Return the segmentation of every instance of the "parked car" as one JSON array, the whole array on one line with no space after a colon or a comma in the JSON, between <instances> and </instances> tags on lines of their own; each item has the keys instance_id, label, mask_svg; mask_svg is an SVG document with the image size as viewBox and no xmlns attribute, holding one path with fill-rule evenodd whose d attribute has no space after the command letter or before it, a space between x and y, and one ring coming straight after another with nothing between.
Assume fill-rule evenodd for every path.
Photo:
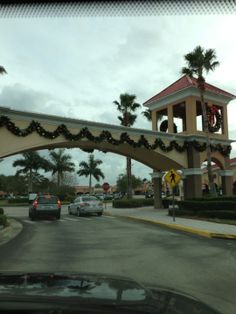
<instances>
[{"instance_id":1,"label":"parked car","mask_svg":"<svg viewBox=\"0 0 236 314\"><path fill-rule=\"evenodd\" d=\"M37 195L33 202L29 207L29 217L33 220L40 216L53 216L57 219L60 219L61 211L61 203L58 197L53 195L47 194L43 195Z\"/></svg>"},{"instance_id":2,"label":"parked car","mask_svg":"<svg viewBox=\"0 0 236 314\"><path fill-rule=\"evenodd\" d=\"M114 200L121 199L123 197L122 193L114 193L113 196Z\"/></svg>"},{"instance_id":3,"label":"parked car","mask_svg":"<svg viewBox=\"0 0 236 314\"><path fill-rule=\"evenodd\" d=\"M104 199L104 195L102 194L96 194L95 197L96 197L100 200L103 201Z\"/></svg>"},{"instance_id":4,"label":"parked car","mask_svg":"<svg viewBox=\"0 0 236 314\"><path fill-rule=\"evenodd\" d=\"M104 200L110 201L113 200L113 195L111 194L104 194Z\"/></svg>"},{"instance_id":5,"label":"parked car","mask_svg":"<svg viewBox=\"0 0 236 314\"><path fill-rule=\"evenodd\" d=\"M103 214L103 204L101 200L98 200L98 198L94 196L80 196L76 198L73 203L71 203L68 207L68 212L71 216L73 214L79 216L80 216L84 214L90 214L95 213L100 216Z\"/></svg>"},{"instance_id":6,"label":"parked car","mask_svg":"<svg viewBox=\"0 0 236 314\"><path fill-rule=\"evenodd\" d=\"M149 198L153 198L154 196L154 192L152 191L147 191L145 194L145 198L148 199Z\"/></svg>"}]
</instances>

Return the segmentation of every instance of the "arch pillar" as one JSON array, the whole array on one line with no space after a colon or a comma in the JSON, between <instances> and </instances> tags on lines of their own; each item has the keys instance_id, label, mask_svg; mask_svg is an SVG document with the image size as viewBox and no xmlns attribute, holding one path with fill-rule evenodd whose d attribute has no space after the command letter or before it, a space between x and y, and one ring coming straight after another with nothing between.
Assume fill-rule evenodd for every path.
<instances>
[{"instance_id":1,"label":"arch pillar","mask_svg":"<svg viewBox=\"0 0 236 314\"><path fill-rule=\"evenodd\" d=\"M189 146L187 154L188 158L188 168L186 169L182 169L183 177L184 199L202 197L202 176L201 161L201 157L200 153L195 150L193 146Z\"/></svg>"},{"instance_id":2,"label":"arch pillar","mask_svg":"<svg viewBox=\"0 0 236 314\"><path fill-rule=\"evenodd\" d=\"M162 178L164 173L160 171L153 171L153 173L151 174L153 182L154 198L154 208L157 209L163 208L162 199Z\"/></svg>"},{"instance_id":3,"label":"arch pillar","mask_svg":"<svg viewBox=\"0 0 236 314\"><path fill-rule=\"evenodd\" d=\"M232 170L221 170L220 169L219 174L221 177L222 185L222 189L223 195L230 196L234 195L233 194L233 179L234 171Z\"/></svg>"},{"instance_id":4,"label":"arch pillar","mask_svg":"<svg viewBox=\"0 0 236 314\"><path fill-rule=\"evenodd\" d=\"M202 169L200 168L190 168L186 169L182 169L183 176L184 194L184 199L193 198L198 198L202 197Z\"/></svg>"}]
</instances>

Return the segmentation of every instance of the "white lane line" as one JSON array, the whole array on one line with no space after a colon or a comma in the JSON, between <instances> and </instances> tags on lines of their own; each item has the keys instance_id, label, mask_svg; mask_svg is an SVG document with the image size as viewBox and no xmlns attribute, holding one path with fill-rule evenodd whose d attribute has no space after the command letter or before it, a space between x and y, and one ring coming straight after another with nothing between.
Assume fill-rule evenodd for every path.
<instances>
[{"instance_id":1,"label":"white lane line","mask_svg":"<svg viewBox=\"0 0 236 314\"><path fill-rule=\"evenodd\" d=\"M35 221L27 220L22 220L23 222L31 224L35 224L36 222Z\"/></svg>"},{"instance_id":2,"label":"white lane line","mask_svg":"<svg viewBox=\"0 0 236 314\"><path fill-rule=\"evenodd\" d=\"M74 222L81 221L77 218L78 219L74 218L64 218L65 221L76 221Z\"/></svg>"}]
</instances>

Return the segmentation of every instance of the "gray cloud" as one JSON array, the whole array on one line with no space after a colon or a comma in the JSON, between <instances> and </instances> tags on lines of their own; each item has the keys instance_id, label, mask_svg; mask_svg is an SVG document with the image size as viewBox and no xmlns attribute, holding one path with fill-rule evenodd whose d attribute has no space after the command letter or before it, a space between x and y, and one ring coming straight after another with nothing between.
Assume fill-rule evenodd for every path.
<instances>
[{"instance_id":1,"label":"gray cloud","mask_svg":"<svg viewBox=\"0 0 236 314\"><path fill-rule=\"evenodd\" d=\"M0 20L0 26L1 50L0 54L1 64L5 66L9 74L1 78L1 85L0 102L1 106L8 106L16 109L40 112L97 121L119 124L117 113L112 101L119 98L120 93L128 92L136 94L138 103L142 103L179 78L181 68L184 64L183 56L199 44L207 48L215 48L221 64L217 70L207 76L207 81L232 93L236 93L234 73L232 66L235 60L236 46L234 39L235 16L158 16L158 17L83 19L30 19ZM104 161L102 168L106 175L106 180L114 183L118 174L125 169L125 158L111 153L104 154L96 151L96 156ZM236 101L230 103L228 110L230 133L230 138L236 138L235 127ZM133 172L144 177L148 176L150 169L134 161ZM151 129L151 125L143 118L140 109L135 127ZM87 154L78 149L70 150L76 163L87 158ZM1 170L10 173L14 172L11 167L12 160L16 157L8 157L1 164ZM233 144L232 156L236 155L236 148ZM87 183L86 179L79 178L79 182Z\"/></svg>"}]
</instances>

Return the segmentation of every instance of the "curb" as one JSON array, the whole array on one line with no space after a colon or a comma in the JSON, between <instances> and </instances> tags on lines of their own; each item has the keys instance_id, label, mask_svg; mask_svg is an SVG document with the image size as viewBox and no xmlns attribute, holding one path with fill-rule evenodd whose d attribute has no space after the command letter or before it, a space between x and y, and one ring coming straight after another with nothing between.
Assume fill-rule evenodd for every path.
<instances>
[{"instance_id":1,"label":"curb","mask_svg":"<svg viewBox=\"0 0 236 314\"><path fill-rule=\"evenodd\" d=\"M8 218L9 222L10 222L10 226L7 227L0 230L0 246L6 243L17 236L22 230L23 228L22 224L16 220L12 218Z\"/></svg>"},{"instance_id":2,"label":"curb","mask_svg":"<svg viewBox=\"0 0 236 314\"><path fill-rule=\"evenodd\" d=\"M190 233L209 238L216 238L232 240L236 240L236 234L231 234L217 233L203 230L184 226L176 224L175 225L166 223L160 221L156 221L144 218L140 218L132 216L116 215L114 215L110 212L105 212L106 215L110 216L114 216L119 217L126 218L137 221L144 222L169 228L171 229L178 230Z\"/></svg>"}]
</instances>

